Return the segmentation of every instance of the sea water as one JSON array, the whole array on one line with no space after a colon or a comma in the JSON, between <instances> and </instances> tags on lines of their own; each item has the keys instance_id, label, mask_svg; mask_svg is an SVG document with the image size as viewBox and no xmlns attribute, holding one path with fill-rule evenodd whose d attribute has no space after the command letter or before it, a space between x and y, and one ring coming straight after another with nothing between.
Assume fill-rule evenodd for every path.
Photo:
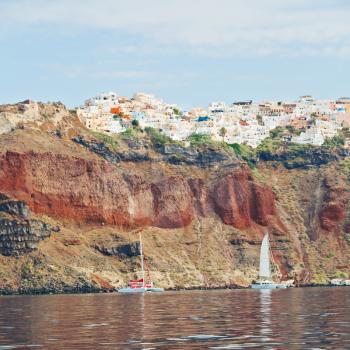
<instances>
[{"instance_id":1,"label":"sea water","mask_svg":"<svg viewBox=\"0 0 350 350\"><path fill-rule=\"evenodd\" d=\"M350 287L339 287L335 288L300 288L284 290L224 290L169 292L141 295L96 294L82 295L9 296L0 297L0 350L9 349L169 349L337 349L350 349Z\"/></svg>"}]
</instances>

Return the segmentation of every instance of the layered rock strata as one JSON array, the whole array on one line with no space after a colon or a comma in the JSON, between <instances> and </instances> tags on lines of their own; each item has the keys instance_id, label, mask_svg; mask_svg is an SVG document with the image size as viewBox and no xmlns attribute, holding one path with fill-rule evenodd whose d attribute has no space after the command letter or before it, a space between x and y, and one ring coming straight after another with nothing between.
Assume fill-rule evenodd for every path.
<instances>
[{"instance_id":1,"label":"layered rock strata","mask_svg":"<svg viewBox=\"0 0 350 350\"><path fill-rule=\"evenodd\" d=\"M37 248L39 241L50 236L50 226L42 221L36 220L31 220L29 217L29 210L27 206L24 202L10 199L6 196L0 193L0 253L7 256L14 255L18 255L31 252Z\"/></svg>"}]
</instances>

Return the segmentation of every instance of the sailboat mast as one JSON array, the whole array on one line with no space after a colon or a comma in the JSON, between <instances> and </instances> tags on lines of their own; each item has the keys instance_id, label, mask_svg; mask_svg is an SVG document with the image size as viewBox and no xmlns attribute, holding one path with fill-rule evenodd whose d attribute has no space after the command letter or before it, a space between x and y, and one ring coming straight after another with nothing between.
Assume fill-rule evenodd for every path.
<instances>
[{"instance_id":1,"label":"sailboat mast","mask_svg":"<svg viewBox=\"0 0 350 350\"><path fill-rule=\"evenodd\" d=\"M142 275L143 285L143 289L145 286L145 281L144 264L143 253L142 244L141 231L139 235L140 241L140 249L141 263Z\"/></svg>"}]
</instances>

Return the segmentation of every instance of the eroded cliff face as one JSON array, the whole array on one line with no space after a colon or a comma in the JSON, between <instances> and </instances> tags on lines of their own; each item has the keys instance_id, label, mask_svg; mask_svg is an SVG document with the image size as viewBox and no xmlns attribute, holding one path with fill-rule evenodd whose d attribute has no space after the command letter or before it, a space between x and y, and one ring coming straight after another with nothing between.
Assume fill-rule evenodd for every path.
<instances>
[{"instance_id":1,"label":"eroded cliff face","mask_svg":"<svg viewBox=\"0 0 350 350\"><path fill-rule=\"evenodd\" d=\"M68 291L108 289L124 285L128 278L135 278L139 269L139 258L135 252L138 230L142 229L146 254L149 259L152 276L158 285L172 288L246 286L257 277L260 242L265 233L269 232L277 272L284 279L295 278L301 283L326 283L332 276L349 274L350 242L349 176L337 161L304 169L288 169L282 164L261 162L254 171L227 150L209 149L201 150L176 146L166 147L153 146L147 141L126 141L115 150L98 141L85 142L88 133L68 120L64 129L58 132L54 123L39 131L30 127L21 128L0 137L0 190L6 200L0 201L0 211L6 212L6 220L16 221L16 236L6 234L8 242L18 242L10 237L26 236L30 246L12 251L19 257L0 257L0 291ZM2 227L12 230L13 224ZM53 233L50 227L58 228ZM85 138L78 136L85 132Z\"/></svg>"},{"instance_id":2,"label":"eroded cliff face","mask_svg":"<svg viewBox=\"0 0 350 350\"><path fill-rule=\"evenodd\" d=\"M266 163L260 170L268 180L276 195L280 216L284 217L283 221L288 232L292 231L289 223L293 223L295 231L292 235L294 239L294 244L300 246L302 259L298 264L303 267L300 275L301 283L326 284L333 277L348 278L350 271L350 237L348 232L350 213L349 201L350 193L349 172L341 162L332 162L325 166L299 170L288 170L283 167L271 169Z\"/></svg>"},{"instance_id":3,"label":"eroded cliff face","mask_svg":"<svg viewBox=\"0 0 350 350\"><path fill-rule=\"evenodd\" d=\"M137 175L118 169L113 165L100 159L90 160L45 152L41 153L33 152L23 153L8 151L0 156L0 187L3 192L13 195L27 203L35 213L48 215L68 222L91 223L137 227L149 225L164 228L176 228L188 226L196 217L217 214L224 223L239 229L249 228L253 225L269 226L272 217L276 215L274 194L270 188L255 183L250 170L246 165L217 174L217 178L212 179L198 178L182 175L164 175L152 181L146 173ZM194 203L201 203L197 207Z\"/></svg>"},{"instance_id":4,"label":"eroded cliff face","mask_svg":"<svg viewBox=\"0 0 350 350\"><path fill-rule=\"evenodd\" d=\"M346 216L346 206L348 202L349 198L346 190L346 186L340 186L334 183L334 180L329 177L324 179L324 184L325 194L323 200L323 206L320 211L319 216L321 228L329 232L339 229L344 223Z\"/></svg>"},{"instance_id":5,"label":"eroded cliff face","mask_svg":"<svg viewBox=\"0 0 350 350\"><path fill-rule=\"evenodd\" d=\"M271 218L276 216L275 197L271 188L256 183L253 179L251 172L248 167L244 168L226 175L216 183L212 192L215 205L215 210L225 224L231 225L239 229L243 229L251 227L253 223L263 226L268 226L271 222Z\"/></svg>"}]
</instances>

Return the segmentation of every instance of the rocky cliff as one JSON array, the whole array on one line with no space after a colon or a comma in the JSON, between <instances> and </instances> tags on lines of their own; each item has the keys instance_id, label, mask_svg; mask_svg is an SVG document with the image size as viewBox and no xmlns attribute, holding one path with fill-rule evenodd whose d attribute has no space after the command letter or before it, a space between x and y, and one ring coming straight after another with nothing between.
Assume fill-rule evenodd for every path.
<instances>
[{"instance_id":1,"label":"rocky cliff","mask_svg":"<svg viewBox=\"0 0 350 350\"><path fill-rule=\"evenodd\" d=\"M0 253L6 256L13 256L32 252L33 250L37 249L39 241L50 236L51 230L50 225L38 220L31 220L28 208L24 202L11 199L0 193Z\"/></svg>"},{"instance_id":2,"label":"rocky cliff","mask_svg":"<svg viewBox=\"0 0 350 350\"><path fill-rule=\"evenodd\" d=\"M137 252L137 231L142 230L146 254L154 280L159 285L172 288L240 286L248 285L257 276L259 245L264 234L269 231L277 274L284 279L295 278L301 283L326 283L333 276L347 276L350 272L349 260L350 246L349 173L346 159L316 151L317 161L308 161L308 167L290 167L277 159L263 159L252 169L230 149L220 144L184 146L138 131L133 134L120 135L116 139L87 131L75 116L59 104L52 107L39 106L35 120L26 121L25 113L13 106L0 109L14 125L0 137L0 234L0 276L0 289L6 292L22 292L96 290L110 289L125 284L128 278L135 278L140 267ZM10 113L21 119L18 123Z\"/></svg>"}]
</instances>

